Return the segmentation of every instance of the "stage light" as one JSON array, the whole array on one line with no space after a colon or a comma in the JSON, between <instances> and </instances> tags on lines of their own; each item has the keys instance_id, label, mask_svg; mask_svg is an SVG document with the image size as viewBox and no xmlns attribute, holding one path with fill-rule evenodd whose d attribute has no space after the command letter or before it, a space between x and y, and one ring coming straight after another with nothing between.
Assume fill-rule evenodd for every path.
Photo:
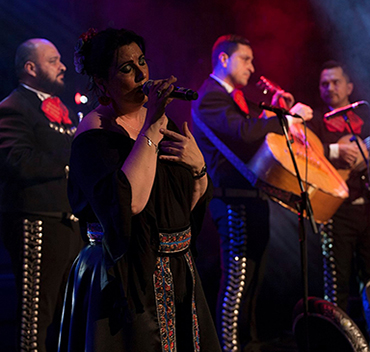
<instances>
[{"instance_id":1,"label":"stage light","mask_svg":"<svg viewBox=\"0 0 370 352\"><path fill-rule=\"evenodd\" d=\"M82 104L86 104L88 101L88 97L84 95L81 95L81 96L80 100Z\"/></svg>"},{"instance_id":2,"label":"stage light","mask_svg":"<svg viewBox=\"0 0 370 352\"><path fill-rule=\"evenodd\" d=\"M77 92L75 95L75 100L76 104L81 104L81 99L80 101L81 97L81 94Z\"/></svg>"},{"instance_id":3,"label":"stage light","mask_svg":"<svg viewBox=\"0 0 370 352\"><path fill-rule=\"evenodd\" d=\"M88 97L85 95L81 95L78 91L75 95L75 100L76 104L87 104L88 100Z\"/></svg>"}]
</instances>

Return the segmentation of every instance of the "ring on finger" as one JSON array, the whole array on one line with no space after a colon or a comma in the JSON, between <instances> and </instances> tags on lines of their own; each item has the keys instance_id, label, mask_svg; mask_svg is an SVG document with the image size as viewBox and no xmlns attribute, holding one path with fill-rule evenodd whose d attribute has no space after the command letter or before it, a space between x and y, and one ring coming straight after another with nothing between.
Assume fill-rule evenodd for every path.
<instances>
[{"instance_id":1,"label":"ring on finger","mask_svg":"<svg viewBox=\"0 0 370 352\"><path fill-rule=\"evenodd\" d=\"M158 99L162 94L162 91L161 90L157 90L157 95Z\"/></svg>"}]
</instances>

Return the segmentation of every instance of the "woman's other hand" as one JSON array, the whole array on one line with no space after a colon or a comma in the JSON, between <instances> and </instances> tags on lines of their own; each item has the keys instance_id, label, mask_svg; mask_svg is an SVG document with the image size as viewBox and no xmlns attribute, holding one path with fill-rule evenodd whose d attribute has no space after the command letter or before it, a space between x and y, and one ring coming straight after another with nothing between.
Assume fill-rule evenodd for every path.
<instances>
[{"instance_id":1,"label":"woman's other hand","mask_svg":"<svg viewBox=\"0 0 370 352\"><path fill-rule=\"evenodd\" d=\"M205 163L203 156L193 136L188 127L187 122L184 122L182 127L183 129L183 135L169 130L164 128L160 130L162 134L170 139L161 142L160 146L160 150L166 154L160 156L160 159L172 161L180 163L185 165L191 169L193 175L197 175L202 169Z\"/></svg>"}]
</instances>

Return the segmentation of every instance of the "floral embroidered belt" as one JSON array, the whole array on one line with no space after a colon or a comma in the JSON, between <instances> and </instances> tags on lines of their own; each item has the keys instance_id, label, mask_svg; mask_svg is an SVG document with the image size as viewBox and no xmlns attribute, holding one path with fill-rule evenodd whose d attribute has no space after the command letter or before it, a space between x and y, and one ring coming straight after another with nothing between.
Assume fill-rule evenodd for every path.
<instances>
[{"instance_id":1,"label":"floral embroidered belt","mask_svg":"<svg viewBox=\"0 0 370 352\"><path fill-rule=\"evenodd\" d=\"M87 223L87 235L89 239L90 244L97 244L101 243L104 235L102 225L101 227L100 223Z\"/></svg>"},{"instance_id":2,"label":"floral embroidered belt","mask_svg":"<svg viewBox=\"0 0 370 352\"><path fill-rule=\"evenodd\" d=\"M191 238L191 227L181 232L168 234L166 233L159 233L159 240L160 242L158 252L160 256L165 256L173 254L183 254L187 251L190 246Z\"/></svg>"}]
</instances>

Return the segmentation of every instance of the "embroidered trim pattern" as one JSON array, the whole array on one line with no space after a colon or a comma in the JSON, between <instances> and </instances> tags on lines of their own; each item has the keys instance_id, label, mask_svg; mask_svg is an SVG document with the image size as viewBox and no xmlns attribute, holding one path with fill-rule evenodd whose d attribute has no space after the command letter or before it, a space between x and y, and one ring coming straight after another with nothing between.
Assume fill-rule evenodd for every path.
<instances>
[{"instance_id":1,"label":"embroidered trim pattern","mask_svg":"<svg viewBox=\"0 0 370 352\"><path fill-rule=\"evenodd\" d=\"M159 252L162 253L175 253L180 252L186 249L190 246L191 236L191 230L189 227L188 229L179 233L171 234L166 234L160 233L159 236L160 243L159 248Z\"/></svg>"},{"instance_id":2,"label":"embroidered trim pattern","mask_svg":"<svg viewBox=\"0 0 370 352\"><path fill-rule=\"evenodd\" d=\"M37 352L38 348L38 322L40 286L40 275L42 252L42 220L37 220L32 222L24 218L23 225L24 236L23 251L23 278L22 295L21 320L20 339L20 352Z\"/></svg>"},{"instance_id":3,"label":"embroidered trim pattern","mask_svg":"<svg viewBox=\"0 0 370 352\"><path fill-rule=\"evenodd\" d=\"M170 257L166 256L158 256L157 258L155 271L153 275L156 302L157 314L159 324L162 348L162 352L177 352L176 339L176 318L174 292L173 278L170 266ZM191 239L191 230L190 228L182 232L170 234L159 234L160 243L159 248L159 253L163 254L176 253L180 252L189 248ZM192 292L192 305L193 337L194 352L200 352L199 326L195 300L195 276L194 267L190 253L186 252L184 256L192 276L193 287Z\"/></svg>"},{"instance_id":4,"label":"embroidered trim pattern","mask_svg":"<svg viewBox=\"0 0 370 352\"><path fill-rule=\"evenodd\" d=\"M193 326L193 335L194 351L200 351L200 340L199 325L198 318L195 301L195 284L196 286L194 268L191 256L189 252L185 253L185 258L189 267L192 277L193 283L192 298Z\"/></svg>"},{"instance_id":5,"label":"embroidered trim pattern","mask_svg":"<svg viewBox=\"0 0 370 352\"><path fill-rule=\"evenodd\" d=\"M170 257L157 257L156 269L154 275L154 284L156 300L158 322L159 324L162 347L162 352L176 352L176 337L175 330L176 322L174 298L174 292L172 274L170 268Z\"/></svg>"}]
</instances>

